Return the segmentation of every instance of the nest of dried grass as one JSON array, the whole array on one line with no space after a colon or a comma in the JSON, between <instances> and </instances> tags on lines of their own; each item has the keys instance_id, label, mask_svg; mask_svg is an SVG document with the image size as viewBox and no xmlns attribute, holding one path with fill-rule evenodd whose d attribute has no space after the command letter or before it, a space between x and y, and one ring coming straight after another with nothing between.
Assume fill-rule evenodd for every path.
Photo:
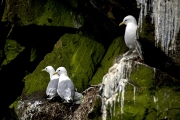
<instances>
[{"instance_id":1,"label":"nest of dried grass","mask_svg":"<svg viewBox=\"0 0 180 120\"><path fill-rule=\"evenodd\" d=\"M81 104L80 105L74 104L61 103L63 102L59 100L53 101L48 101L45 99L37 100L28 99L19 101L17 110L18 114L18 118L21 120L85 120L88 116L89 113L93 110L94 104L99 93L99 87L97 86L93 87L91 87L87 89L83 92L84 94L84 96Z\"/></svg>"}]
</instances>

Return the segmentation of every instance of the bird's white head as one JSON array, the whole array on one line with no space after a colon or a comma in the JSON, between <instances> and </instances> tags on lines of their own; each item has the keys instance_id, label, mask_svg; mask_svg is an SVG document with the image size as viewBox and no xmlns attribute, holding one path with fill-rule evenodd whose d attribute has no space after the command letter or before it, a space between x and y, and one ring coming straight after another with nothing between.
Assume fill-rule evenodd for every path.
<instances>
[{"instance_id":1,"label":"bird's white head","mask_svg":"<svg viewBox=\"0 0 180 120\"><path fill-rule=\"evenodd\" d=\"M54 68L51 66L47 66L46 68L41 71L45 71L49 73L54 72L55 72Z\"/></svg>"},{"instance_id":2,"label":"bird's white head","mask_svg":"<svg viewBox=\"0 0 180 120\"><path fill-rule=\"evenodd\" d=\"M60 76L62 74L68 75L67 74L67 69L66 71L65 67L60 67L56 70L55 74L58 74Z\"/></svg>"},{"instance_id":3,"label":"bird's white head","mask_svg":"<svg viewBox=\"0 0 180 120\"><path fill-rule=\"evenodd\" d=\"M137 21L136 20L132 15L130 15L126 16L123 20L124 21L119 24L120 27L122 24L128 25L126 24L130 23L133 23L137 25Z\"/></svg>"}]
</instances>

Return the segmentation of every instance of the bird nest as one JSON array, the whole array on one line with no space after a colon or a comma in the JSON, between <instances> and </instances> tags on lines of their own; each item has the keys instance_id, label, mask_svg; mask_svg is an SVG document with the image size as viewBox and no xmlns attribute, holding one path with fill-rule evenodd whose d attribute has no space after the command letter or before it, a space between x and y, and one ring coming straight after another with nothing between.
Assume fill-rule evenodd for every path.
<instances>
[{"instance_id":1,"label":"bird nest","mask_svg":"<svg viewBox=\"0 0 180 120\"><path fill-rule=\"evenodd\" d=\"M80 105L78 104L72 104L62 103L62 101L58 99L54 101L48 101L45 99L37 100L39 99L31 99L21 100L18 102L17 113L19 119L22 120L51 120L55 119L64 120L82 120L86 119L89 113L93 110L94 104L99 93L99 87L97 86L93 87L91 87L87 89L83 92L84 94L83 100L82 101Z\"/></svg>"}]
</instances>

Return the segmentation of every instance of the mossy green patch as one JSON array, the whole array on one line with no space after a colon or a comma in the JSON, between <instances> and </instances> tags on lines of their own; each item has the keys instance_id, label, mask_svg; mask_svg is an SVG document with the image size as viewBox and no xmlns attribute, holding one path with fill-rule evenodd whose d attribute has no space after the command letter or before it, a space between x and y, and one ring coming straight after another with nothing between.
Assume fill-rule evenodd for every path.
<instances>
[{"instance_id":1,"label":"mossy green patch","mask_svg":"<svg viewBox=\"0 0 180 120\"><path fill-rule=\"evenodd\" d=\"M94 42L93 43L91 39L87 39L87 37L83 36L81 36L80 39L82 41L79 45L78 43L79 48L75 50L73 55L71 59L71 63L70 66L73 66L71 72L72 70L71 74L72 78L76 84L77 89L79 89L81 91L87 88L88 83L91 79L95 70L95 66L100 62L104 54L105 50L102 46L101 44L98 44Z\"/></svg>"},{"instance_id":2,"label":"mossy green patch","mask_svg":"<svg viewBox=\"0 0 180 120\"><path fill-rule=\"evenodd\" d=\"M122 114L122 118L125 119L137 119L135 120L143 119L145 112L146 114L146 109L150 107L151 105L151 100L153 99L150 95L150 94L149 90L144 90L136 93L134 97L134 93L133 90L129 89L131 90L126 90L124 105L124 113ZM135 97L135 100L132 98Z\"/></svg>"},{"instance_id":3,"label":"mossy green patch","mask_svg":"<svg viewBox=\"0 0 180 120\"><path fill-rule=\"evenodd\" d=\"M36 58L36 49L35 48L31 48L31 53L30 60L31 62L35 60Z\"/></svg>"},{"instance_id":4,"label":"mossy green patch","mask_svg":"<svg viewBox=\"0 0 180 120\"><path fill-rule=\"evenodd\" d=\"M17 41L9 39L7 39L6 42L4 49L4 52L6 56L6 58L3 62L2 65L5 65L9 63L9 62L17 57L17 55L25 49L25 47L21 46Z\"/></svg>"},{"instance_id":5,"label":"mossy green patch","mask_svg":"<svg viewBox=\"0 0 180 120\"><path fill-rule=\"evenodd\" d=\"M83 25L84 21L84 17L80 14L82 13L75 12L75 10L72 10L74 5L75 6L77 6L77 1L70 2L73 6L69 6L68 1L67 3L62 1L54 0L47 0L33 1L29 0L31 1L9 1L6 3L10 6L5 8L5 11L2 19L3 19L4 22L8 17L8 20L14 23L21 25L29 25L34 24L44 26L62 26L66 27L79 28Z\"/></svg>"},{"instance_id":6,"label":"mossy green patch","mask_svg":"<svg viewBox=\"0 0 180 120\"><path fill-rule=\"evenodd\" d=\"M71 78L74 83L76 88L80 91L85 90L83 89L87 88L88 83L91 79L95 69L95 67L101 60L104 54L105 50L103 46L99 43L95 41L94 40L79 34L64 34L60 39L55 45L53 51L45 56L44 60L40 62L40 63L34 71L33 73L25 77L24 82L25 82L25 86L23 92L28 95L30 95L35 92L39 91L43 91L45 90L50 79L49 74L40 70L44 69L46 66L50 65L54 67L56 69L61 66L63 66L67 69L69 77Z\"/></svg>"},{"instance_id":7,"label":"mossy green patch","mask_svg":"<svg viewBox=\"0 0 180 120\"><path fill-rule=\"evenodd\" d=\"M35 24L35 18L41 16L43 11L44 11L44 5L46 4L46 0L33 1L33 0L26 1L14 0L10 0L12 1L8 1L7 0L6 5L2 19L4 22L7 19L11 22L16 24L23 25Z\"/></svg>"},{"instance_id":8,"label":"mossy green patch","mask_svg":"<svg viewBox=\"0 0 180 120\"><path fill-rule=\"evenodd\" d=\"M131 119L139 120L144 118L144 114L146 113L146 108L149 108L151 105L152 96L150 96L150 92L147 90L141 91L135 90L137 91L134 97L134 90L132 86L127 84L126 86L124 98L124 103L123 112L122 114L121 107L121 92L116 99L115 105L114 103L112 107L109 106L107 110L108 112L108 114L107 119L110 120L110 119L117 120L121 119L126 120L133 120ZM119 103L117 99L119 99L120 100ZM135 100L134 98L135 96Z\"/></svg>"},{"instance_id":9,"label":"mossy green patch","mask_svg":"<svg viewBox=\"0 0 180 120\"><path fill-rule=\"evenodd\" d=\"M125 94L124 102L124 106L123 110L124 112L121 117L123 119L129 119L127 120L134 119L138 120L144 118L144 114L146 113L146 109L150 107L151 106L151 102L153 98L151 95L151 91L150 90L153 85L154 73L153 69L145 65L141 64L136 64L133 69L130 76L130 82L132 82L136 87L136 93L134 97L134 87L128 84L127 83ZM135 96L135 101L134 99Z\"/></svg>"},{"instance_id":10,"label":"mossy green patch","mask_svg":"<svg viewBox=\"0 0 180 120\"><path fill-rule=\"evenodd\" d=\"M157 113L159 119L163 119L165 117L173 119L175 119L178 114L179 116L180 108L180 100L179 102L180 96L180 92L174 91L172 88L164 86L164 87L161 88L156 90L156 92L154 96L155 96L157 100L156 101L158 102L154 103L154 108L156 109Z\"/></svg>"},{"instance_id":11,"label":"mossy green patch","mask_svg":"<svg viewBox=\"0 0 180 120\"><path fill-rule=\"evenodd\" d=\"M74 27L73 20L74 22L75 13L74 15L70 8L69 10L65 5L60 2L48 0L44 7L45 8L43 14L40 16L36 18L37 24L40 25L44 25L59 26Z\"/></svg>"},{"instance_id":12,"label":"mossy green patch","mask_svg":"<svg viewBox=\"0 0 180 120\"><path fill-rule=\"evenodd\" d=\"M15 100L17 101L15 101L9 106L9 110L12 118L14 119L12 120L18 120L17 114L14 112L16 112L17 104L18 106L19 97Z\"/></svg>"},{"instance_id":13,"label":"mossy green patch","mask_svg":"<svg viewBox=\"0 0 180 120\"><path fill-rule=\"evenodd\" d=\"M98 68L97 71L90 82L90 84L95 85L101 83L102 81L103 76L107 73L108 69L112 66L114 59L119 55L123 54L127 49L127 48L123 40L123 37L119 37L115 39L110 46L107 51L106 54L103 59L101 63L101 67Z\"/></svg>"},{"instance_id":14,"label":"mossy green patch","mask_svg":"<svg viewBox=\"0 0 180 120\"><path fill-rule=\"evenodd\" d=\"M151 67L139 64L138 63L135 67L135 68L132 72L130 76L130 81L132 82L137 86L144 89L149 89L151 88L153 84L151 83L153 83L154 75L155 74L153 69Z\"/></svg>"},{"instance_id":15,"label":"mossy green patch","mask_svg":"<svg viewBox=\"0 0 180 120\"><path fill-rule=\"evenodd\" d=\"M127 83L125 90L123 114L120 108L121 106L120 102L116 102L115 109L112 105L112 109L109 105L108 109L108 114L107 118L108 120L112 119L115 120L121 119L128 120L153 119L176 119L179 117L180 107L179 101L180 97L180 92L178 91L177 91L176 87L171 87L163 83L155 84L154 83L157 78L158 81L160 75L156 76L155 73L156 71L152 68L143 64L135 64L131 73L130 78L130 82L136 86L136 91L134 97L134 87L131 85ZM167 75L163 75L162 79L166 79L163 77L172 78ZM157 73L161 74L165 74L166 73L160 72ZM173 79L169 79L169 81L173 81L175 79L171 78ZM161 84L163 85L158 85Z\"/></svg>"}]
</instances>

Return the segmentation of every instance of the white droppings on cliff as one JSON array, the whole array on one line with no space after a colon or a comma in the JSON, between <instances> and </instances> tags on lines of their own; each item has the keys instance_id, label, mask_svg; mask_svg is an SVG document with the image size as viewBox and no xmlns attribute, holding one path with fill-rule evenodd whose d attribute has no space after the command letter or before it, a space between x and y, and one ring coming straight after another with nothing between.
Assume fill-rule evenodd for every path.
<instances>
[{"instance_id":1,"label":"white droppings on cliff","mask_svg":"<svg viewBox=\"0 0 180 120\"><path fill-rule=\"evenodd\" d=\"M80 15L76 15L72 14L72 22L75 28L78 29L81 27L82 27L83 22L82 18L83 19Z\"/></svg>"},{"instance_id":2,"label":"white droppings on cliff","mask_svg":"<svg viewBox=\"0 0 180 120\"><path fill-rule=\"evenodd\" d=\"M140 4L141 8L139 18L138 27L140 30L141 33L142 31L142 26L143 18L148 14L151 16L152 20L152 24L154 24L155 28L155 46L160 47L166 54L167 55L175 53L176 49L176 41L177 35L179 31L180 25L180 8L180 1L178 0L137 0L137 5L139 6ZM169 53L170 52L172 53Z\"/></svg>"},{"instance_id":3,"label":"white droppings on cliff","mask_svg":"<svg viewBox=\"0 0 180 120\"><path fill-rule=\"evenodd\" d=\"M129 84L133 86L134 88L134 104L135 102L135 94L136 90L134 85L130 83L129 83L129 79L133 66L137 63L132 60L132 59L137 57L138 55L138 53L137 52L135 57L135 54L127 55L126 56L126 52L124 55L115 59L115 62L111 68L109 68L108 73L103 76L102 85L102 91L101 95L102 103L102 119L105 120L106 120L107 114L107 108L109 104L110 106L110 114L112 119L112 115L115 115L115 107L117 107L115 103L119 103L120 101L121 113L122 114L123 114L124 102L125 88L127 84Z\"/></svg>"},{"instance_id":4,"label":"white droppings on cliff","mask_svg":"<svg viewBox=\"0 0 180 120\"><path fill-rule=\"evenodd\" d=\"M154 95L153 98L155 104L158 100L158 97L157 99Z\"/></svg>"},{"instance_id":5,"label":"white droppings on cliff","mask_svg":"<svg viewBox=\"0 0 180 120\"><path fill-rule=\"evenodd\" d=\"M134 101L134 106L135 104L135 99L136 87L134 85L134 99L133 97Z\"/></svg>"}]
</instances>

